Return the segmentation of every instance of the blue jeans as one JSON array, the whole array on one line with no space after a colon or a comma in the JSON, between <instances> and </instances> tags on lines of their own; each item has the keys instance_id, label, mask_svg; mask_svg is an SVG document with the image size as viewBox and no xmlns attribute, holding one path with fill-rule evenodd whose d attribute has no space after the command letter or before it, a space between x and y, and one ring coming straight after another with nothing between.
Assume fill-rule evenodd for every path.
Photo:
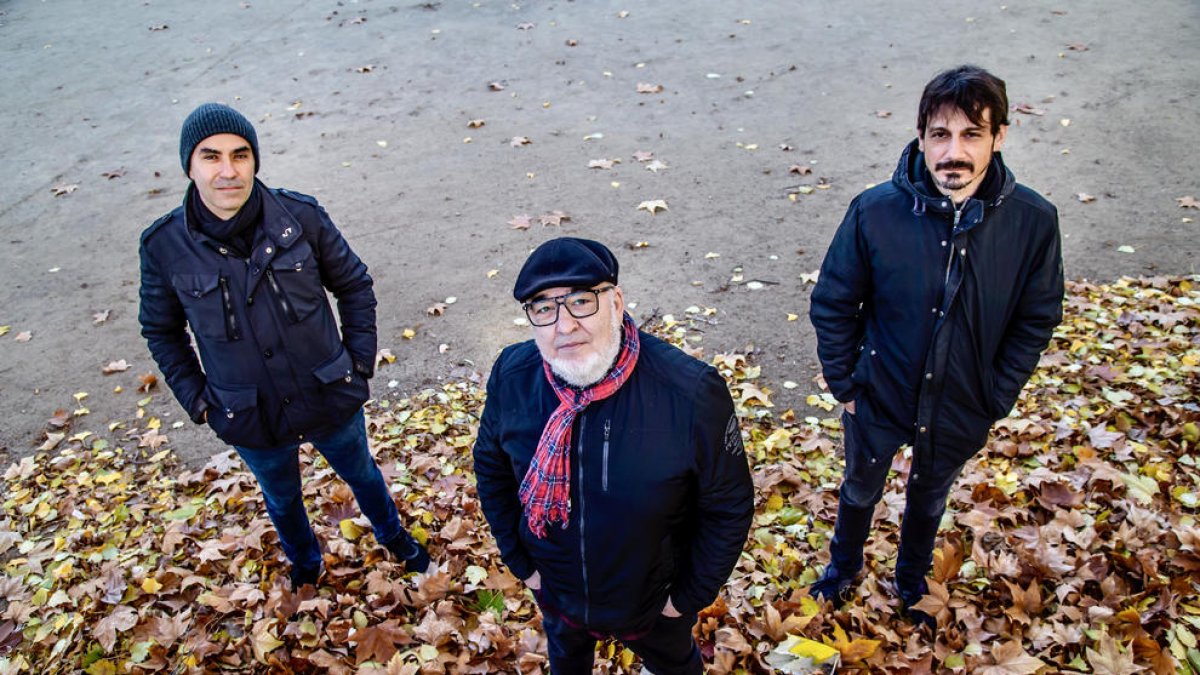
<instances>
[{"instance_id":1,"label":"blue jeans","mask_svg":"<svg viewBox=\"0 0 1200 675\"><path fill-rule=\"evenodd\" d=\"M842 413L846 467L839 493L839 510L833 539L831 543L831 564L836 566L841 576L853 576L863 566L863 549L871 528L871 522L875 507L882 497L895 448L888 452L878 452L879 448L870 448L863 430L853 415ZM961 472L963 464L933 474L911 473L906 488L906 503L901 528L900 543L896 565L896 581L901 590L914 590L921 586L932 561L932 554L938 528L945 509L948 493Z\"/></svg>"},{"instance_id":2,"label":"blue jeans","mask_svg":"<svg viewBox=\"0 0 1200 675\"><path fill-rule=\"evenodd\" d=\"M273 448L256 449L234 446L257 480L262 491L268 514L275 528L285 554L294 566L311 569L320 565L321 550L308 518L302 497L297 442ZM395 503L378 467L368 449L364 414L360 409L346 424L331 433L309 439L334 470L350 487L362 512L371 522L376 539L382 544L399 535L403 530Z\"/></svg>"},{"instance_id":3,"label":"blue jeans","mask_svg":"<svg viewBox=\"0 0 1200 675\"><path fill-rule=\"evenodd\" d=\"M692 634L692 628L698 619L696 613L674 618L659 616L649 633L636 639L622 640L622 644L640 657L645 668L657 675L701 675L703 671L702 657ZM547 638L547 648L552 675L591 675L598 639L586 629L572 627L551 612L542 611L542 622Z\"/></svg>"}]
</instances>

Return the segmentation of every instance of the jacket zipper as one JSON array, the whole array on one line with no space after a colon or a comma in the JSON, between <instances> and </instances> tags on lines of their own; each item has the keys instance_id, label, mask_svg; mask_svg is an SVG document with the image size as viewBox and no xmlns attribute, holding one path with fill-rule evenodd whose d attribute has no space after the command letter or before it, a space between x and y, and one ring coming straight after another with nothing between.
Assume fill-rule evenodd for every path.
<instances>
[{"instance_id":1,"label":"jacket zipper","mask_svg":"<svg viewBox=\"0 0 1200 675\"><path fill-rule=\"evenodd\" d=\"M289 320L293 323L298 323L298 318L284 291L279 285L271 268L269 266L266 270L266 275L273 294L275 295L281 309Z\"/></svg>"},{"instance_id":2,"label":"jacket zipper","mask_svg":"<svg viewBox=\"0 0 1200 675\"><path fill-rule=\"evenodd\" d=\"M954 217L952 230L950 234L950 240L949 255L945 272L944 287L948 284L951 267L955 252L954 239L954 235L961 219L962 209L956 207L954 210ZM965 201L964 206L965 209Z\"/></svg>"},{"instance_id":3,"label":"jacket zipper","mask_svg":"<svg viewBox=\"0 0 1200 675\"><path fill-rule=\"evenodd\" d=\"M579 474L580 530L580 547L584 602L584 626L590 624L590 601L586 560L585 517L586 510L585 503L584 466L583 455L586 424L586 417L580 415L578 452Z\"/></svg>"},{"instance_id":4,"label":"jacket zipper","mask_svg":"<svg viewBox=\"0 0 1200 675\"><path fill-rule=\"evenodd\" d=\"M236 341L241 339L240 331L237 322L233 309L232 302L232 297L230 291L228 278L224 276L219 276L219 283L221 293L227 338L231 341Z\"/></svg>"},{"instance_id":5,"label":"jacket zipper","mask_svg":"<svg viewBox=\"0 0 1200 675\"><path fill-rule=\"evenodd\" d=\"M610 434L611 418L605 420L604 429L603 455L602 476L602 489L604 493L608 493L608 478L609 456L609 440Z\"/></svg>"}]
</instances>

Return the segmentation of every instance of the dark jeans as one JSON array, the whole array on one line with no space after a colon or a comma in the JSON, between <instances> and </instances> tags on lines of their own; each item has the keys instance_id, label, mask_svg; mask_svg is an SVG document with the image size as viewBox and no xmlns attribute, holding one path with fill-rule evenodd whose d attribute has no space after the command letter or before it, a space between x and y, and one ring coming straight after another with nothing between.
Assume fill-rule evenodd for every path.
<instances>
[{"instance_id":1,"label":"dark jeans","mask_svg":"<svg viewBox=\"0 0 1200 675\"><path fill-rule=\"evenodd\" d=\"M844 440L846 467L839 494L839 510L834 537L831 543L831 562L843 577L855 574L862 568L864 544L870 533L871 521L875 507L882 497L892 459L897 448L870 448L855 416L843 412ZM933 549L939 524L945 509L947 495L964 467L960 464L949 470L943 469L939 474L910 474L906 490L906 504L901 527L900 545L896 565L896 582L901 591L918 589L931 565Z\"/></svg>"},{"instance_id":2,"label":"dark jeans","mask_svg":"<svg viewBox=\"0 0 1200 675\"><path fill-rule=\"evenodd\" d=\"M657 675L700 675L703 671L702 658L691 631L697 620L697 613L674 618L659 616L649 633L633 640L621 640L622 644L640 657L645 669ZM549 658L552 675L588 675L592 673L597 640L587 629L570 626L551 612L543 611L543 627L547 636Z\"/></svg>"},{"instance_id":3,"label":"dark jeans","mask_svg":"<svg viewBox=\"0 0 1200 675\"><path fill-rule=\"evenodd\" d=\"M312 569L318 566L321 560L320 547L310 524L302 498L298 453L300 443L292 443L275 448L253 449L235 446L236 450L255 476L263 493L268 514L278 534L282 548L293 565ZM403 530L395 503L378 467L368 449L364 414L360 409L345 425L326 435L309 439L335 471L350 487L362 512L372 524L376 540L382 544L399 535Z\"/></svg>"}]
</instances>

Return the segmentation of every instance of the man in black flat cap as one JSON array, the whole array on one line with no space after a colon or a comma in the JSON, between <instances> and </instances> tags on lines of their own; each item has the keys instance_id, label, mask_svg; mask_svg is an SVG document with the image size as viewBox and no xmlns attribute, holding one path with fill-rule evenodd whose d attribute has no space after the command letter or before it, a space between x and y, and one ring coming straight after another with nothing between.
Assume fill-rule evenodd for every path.
<instances>
[{"instance_id":1,"label":"man in black flat cap","mask_svg":"<svg viewBox=\"0 0 1200 675\"><path fill-rule=\"evenodd\" d=\"M514 295L533 327L533 339L506 348L492 368L487 401L474 450L478 494L506 565L533 590L542 612L553 674L591 673L597 638L615 637L640 656L645 667L658 675L702 673L701 655L690 632L699 611L711 603L727 579L743 547L753 513L753 488L732 401L724 381L714 368L639 330L625 309L615 256L601 243L572 237L547 241L532 253L517 278Z\"/></svg>"},{"instance_id":2,"label":"man in black flat cap","mask_svg":"<svg viewBox=\"0 0 1200 675\"><path fill-rule=\"evenodd\" d=\"M141 301L139 321L153 357L179 403L194 422L208 424L221 440L233 446L256 477L283 551L291 563L290 578L293 589L318 582L323 569L322 553L303 504L298 457L300 443L311 442L352 490L377 539L408 572L425 572L431 564L426 550L403 529L392 494L369 451L362 407L368 397L376 350L375 297L367 269L313 197L285 190L268 188L256 179L260 159L256 130L244 116L227 106L210 102L195 109L183 123L179 154L184 173L191 179L183 204L153 223L141 236ZM340 329L327 299L327 289L336 298Z\"/></svg>"}]
</instances>

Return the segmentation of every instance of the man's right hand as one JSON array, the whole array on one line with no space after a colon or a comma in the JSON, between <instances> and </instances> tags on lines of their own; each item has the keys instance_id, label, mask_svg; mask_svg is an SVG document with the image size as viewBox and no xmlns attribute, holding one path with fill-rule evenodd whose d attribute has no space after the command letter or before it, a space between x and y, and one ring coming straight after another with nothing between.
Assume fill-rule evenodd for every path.
<instances>
[{"instance_id":1,"label":"man's right hand","mask_svg":"<svg viewBox=\"0 0 1200 675\"><path fill-rule=\"evenodd\" d=\"M524 580L525 585L533 591L539 591L541 586L540 573L535 571L530 577Z\"/></svg>"},{"instance_id":2,"label":"man's right hand","mask_svg":"<svg viewBox=\"0 0 1200 675\"><path fill-rule=\"evenodd\" d=\"M856 415L855 401L849 401L844 404L845 410L851 415Z\"/></svg>"}]
</instances>

